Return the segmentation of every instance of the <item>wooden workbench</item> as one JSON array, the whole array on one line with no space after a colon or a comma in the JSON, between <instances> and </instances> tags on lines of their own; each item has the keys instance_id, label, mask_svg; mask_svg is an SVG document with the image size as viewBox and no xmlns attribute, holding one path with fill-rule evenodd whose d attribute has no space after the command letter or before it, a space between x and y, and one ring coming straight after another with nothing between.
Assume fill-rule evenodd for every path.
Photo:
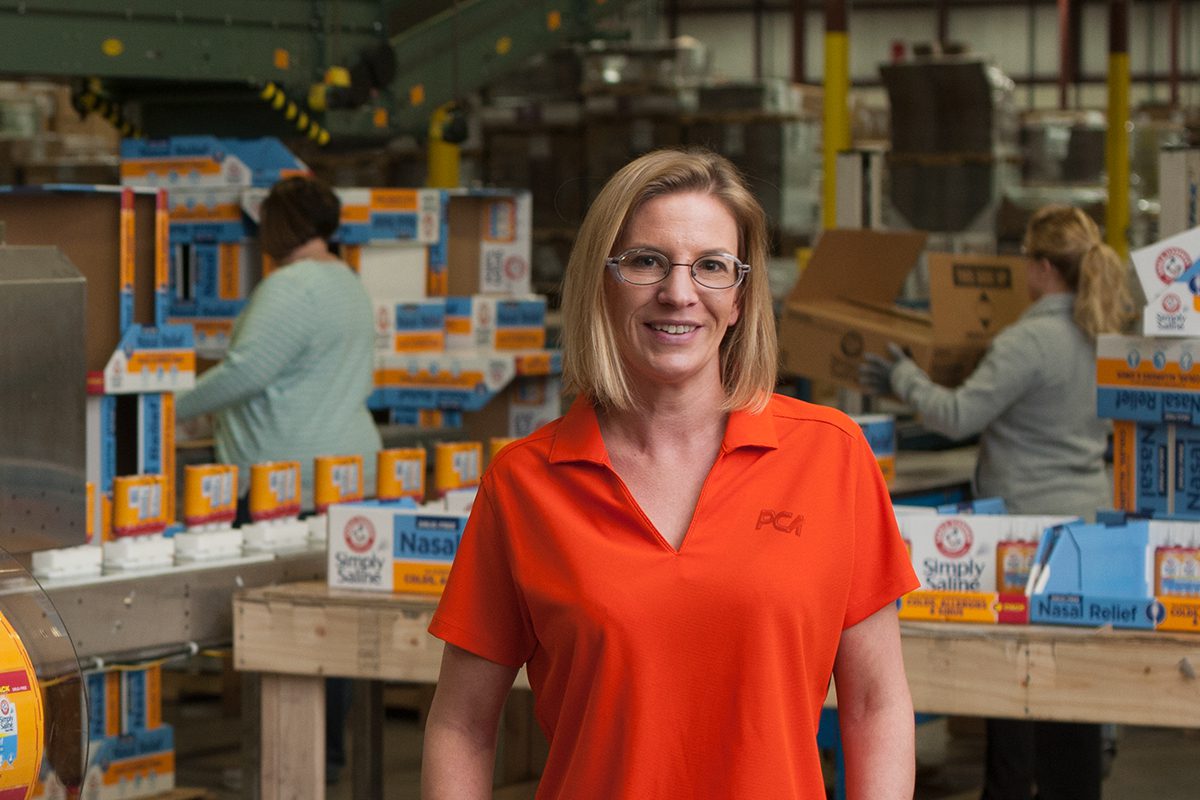
<instances>
[{"instance_id":1,"label":"wooden workbench","mask_svg":"<svg viewBox=\"0 0 1200 800\"><path fill-rule=\"evenodd\" d=\"M1200 726L1200 636L1046 626L997 626L942 623L902 623L904 660L916 710L921 712L1188 727ZM324 791L324 676L337 676L394 681L436 682L442 644L426 632L435 604L433 598L331 590L322 583L308 582L248 590L234 596L234 659L237 669L262 673L262 798L321 798ZM528 686L522 671L517 685Z\"/></svg>"}]
</instances>

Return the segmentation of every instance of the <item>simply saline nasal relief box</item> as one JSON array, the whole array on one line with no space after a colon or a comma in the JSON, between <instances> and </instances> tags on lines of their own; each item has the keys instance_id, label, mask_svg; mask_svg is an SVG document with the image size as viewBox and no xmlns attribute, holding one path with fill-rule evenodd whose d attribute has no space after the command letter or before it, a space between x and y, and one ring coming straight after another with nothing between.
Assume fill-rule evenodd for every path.
<instances>
[{"instance_id":1,"label":"simply saline nasal relief box","mask_svg":"<svg viewBox=\"0 0 1200 800\"><path fill-rule=\"evenodd\" d=\"M467 514L420 508L410 505L367 502L332 505L329 509L328 568L328 586L336 588L349 588L400 593L440 594L444 587L467 520Z\"/></svg>"},{"instance_id":2,"label":"simply saline nasal relief box","mask_svg":"<svg viewBox=\"0 0 1200 800\"><path fill-rule=\"evenodd\" d=\"M902 597L899 613L900 619L995 623L1028 623L1029 607L1025 591L1039 541L1045 528L1078 519L1073 517L1021 515L906 515L897 517L901 534L909 548L914 568L921 582L920 588Z\"/></svg>"}]
</instances>

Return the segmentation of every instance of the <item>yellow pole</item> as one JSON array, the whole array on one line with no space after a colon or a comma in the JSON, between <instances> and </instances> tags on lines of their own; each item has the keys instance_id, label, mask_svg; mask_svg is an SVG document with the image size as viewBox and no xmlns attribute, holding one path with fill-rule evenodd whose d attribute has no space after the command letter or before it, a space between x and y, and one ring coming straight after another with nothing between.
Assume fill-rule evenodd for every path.
<instances>
[{"instance_id":1,"label":"yellow pole","mask_svg":"<svg viewBox=\"0 0 1200 800\"><path fill-rule=\"evenodd\" d=\"M435 110L430 121L427 154L427 186L434 188L453 188L460 185L460 146L444 141L442 134L444 125L449 118L451 105L447 104Z\"/></svg>"},{"instance_id":2,"label":"yellow pole","mask_svg":"<svg viewBox=\"0 0 1200 800\"><path fill-rule=\"evenodd\" d=\"M823 104L823 168L822 223L826 230L836 225L836 155L850 146L850 123L848 105L849 79L849 46L846 19L845 0L829 0L826 5L826 21Z\"/></svg>"},{"instance_id":3,"label":"yellow pole","mask_svg":"<svg viewBox=\"0 0 1200 800\"><path fill-rule=\"evenodd\" d=\"M1130 219L1130 150L1128 124L1130 117L1130 72L1128 48L1128 0L1114 0L1110 5L1109 31L1108 96L1106 149L1106 163L1108 179L1108 199L1106 211L1106 241L1123 259L1128 254L1128 230Z\"/></svg>"}]
</instances>

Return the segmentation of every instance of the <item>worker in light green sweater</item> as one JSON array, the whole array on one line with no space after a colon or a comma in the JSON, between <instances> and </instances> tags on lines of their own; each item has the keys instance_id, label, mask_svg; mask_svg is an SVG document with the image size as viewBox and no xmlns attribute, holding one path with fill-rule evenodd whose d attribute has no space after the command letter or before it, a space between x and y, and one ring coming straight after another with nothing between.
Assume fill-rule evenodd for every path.
<instances>
[{"instance_id":1,"label":"worker in light green sweater","mask_svg":"<svg viewBox=\"0 0 1200 800\"><path fill-rule=\"evenodd\" d=\"M193 390L178 397L176 411L179 421L212 413L218 459L239 466L239 510L244 519L250 464L276 460L298 460L302 466L302 507L312 509L313 461L317 455L363 455L364 490L373 495L376 452L381 448L381 439L365 402L372 388L374 326L371 303L357 275L330 252L329 242L340 221L340 202L331 189L310 177L291 177L276 184L261 205L260 242L264 252L280 266L258 285L235 325L229 350L222 362L202 375Z\"/></svg>"}]
</instances>

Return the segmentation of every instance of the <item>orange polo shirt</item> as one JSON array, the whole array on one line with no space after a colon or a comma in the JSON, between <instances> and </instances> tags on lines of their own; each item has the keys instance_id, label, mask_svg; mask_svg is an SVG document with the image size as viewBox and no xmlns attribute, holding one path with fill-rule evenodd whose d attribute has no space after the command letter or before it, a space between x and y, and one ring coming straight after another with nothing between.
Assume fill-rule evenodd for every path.
<instances>
[{"instance_id":1,"label":"orange polo shirt","mask_svg":"<svg viewBox=\"0 0 1200 800\"><path fill-rule=\"evenodd\" d=\"M551 745L537 797L588 800L825 798L815 734L841 633L919 585L895 525L887 490L859 426L837 411L776 395L762 414L733 413L680 550L675 551L660 536L612 469L593 408L579 399L565 416L504 450L486 473L430 631L435 636L496 663L527 666L538 719Z\"/></svg>"}]
</instances>

